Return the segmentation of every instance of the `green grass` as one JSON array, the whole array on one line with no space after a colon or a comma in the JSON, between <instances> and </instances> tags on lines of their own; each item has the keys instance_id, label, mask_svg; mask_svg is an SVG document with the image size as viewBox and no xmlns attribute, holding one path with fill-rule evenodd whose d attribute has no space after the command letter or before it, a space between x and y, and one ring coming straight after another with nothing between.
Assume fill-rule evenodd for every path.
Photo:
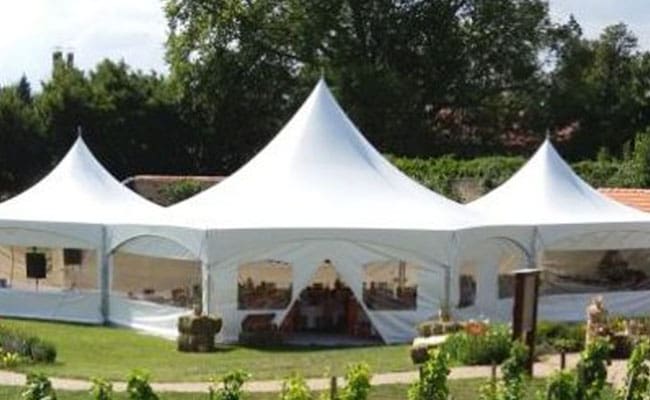
<instances>
[{"instance_id":1,"label":"green grass","mask_svg":"<svg viewBox=\"0 0 650 400\"><path fill-rule=\"evenodd\" d=\"M478 398L478 387L485 382L480 379L463 379L449 381L450 389L455 400L474 400ZM395 400L406 399L406 394L408 389L408 385L384 385L373 387L370 394L369 400ZM207 400L207 394L194 394L164 393L160 395L161 400ZM90 397L87 392L71 392L57 391L57 400L89 400ZM10 387L4 387L0 386L0 398L8 400L20 399L20 394L24 388ZM543 388L544 384L543 380L536 379L527 384L528 394L525 400L533 400L535 392ZM246 400L275 400L279 397L277 393L249 393L243 398ZM126 400L127 396L123 393L116 393L114 400Z\"/></svg>"},{"instance_id":2,"label":"green grass","mask_svg":"<svg viewBox=\"0 0 650 400\"><path fill-rule=\"evenodd\" d=\"M161 382L182 381L207 381L214 376L236 369L243 369L251 373L254 380L275 379L282 378L297 370L305 377L321 377L327 372L341 376L349 363L367 362L374 373L413 370L408 345L347 348L305 348L285 347L269 349L260 349L237 346L230 346L212 354L196 354L180 353L176 351L174 342L137 333L132 330L57 323L20 320L1 320L0 324L19 329L52 342L56 345L58 352L57 362L53 364L40 364L22 367L22 371L43 372L49 376L87 379L96 376L112 380L124 380L132 369L143 369L151 372L152 380Z\"/></svg>"}]
</instances>

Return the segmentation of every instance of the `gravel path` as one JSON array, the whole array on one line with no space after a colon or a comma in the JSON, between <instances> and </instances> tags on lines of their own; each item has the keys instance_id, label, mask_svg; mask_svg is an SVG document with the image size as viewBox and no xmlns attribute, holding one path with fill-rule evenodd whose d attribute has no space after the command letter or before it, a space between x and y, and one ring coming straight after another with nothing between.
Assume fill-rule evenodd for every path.
<instances>
[{"instance_id":1,"label":"gravel path","mask_svg":"<svg viewBox=\"0 0 650 400\"><path fill-rule=\"evenodd\" d=\"M155 382L151 385L157 392L207 392L210 384L206 382L181 382L159 383ZM416 380L418 375L417 371L410 371L406 372L399 372L375 374L372 379L372 385L401 384L409 384ZM452 368L450 379L477 378L488 378L491 374L491 366L464 366ZM247 392L280 392L282 385L282 380L266 380L264 381L251 381L246 383L244 387ZM534 377L547 377L559 369L559 356L553 356L534 364ZM90 382L83 380L60 378L51 378L53 385L56 389L81 391L90 389ZM608 380L616 386L620 386L624 381L626 360L615 360L608 368ZM0 370L0 385L9 386L21 386L25 384L25 375L18 373ZM329 379L317 378L315 379L307 379L307 383L312 390L326 390L329 386ZM567 354L567 368L573 368L577 364L578 354ZM127 385L123 382L114 382L114 391L125 391ZM340 387L344 382L339 382Z\"/></svg>"}]
</instances>

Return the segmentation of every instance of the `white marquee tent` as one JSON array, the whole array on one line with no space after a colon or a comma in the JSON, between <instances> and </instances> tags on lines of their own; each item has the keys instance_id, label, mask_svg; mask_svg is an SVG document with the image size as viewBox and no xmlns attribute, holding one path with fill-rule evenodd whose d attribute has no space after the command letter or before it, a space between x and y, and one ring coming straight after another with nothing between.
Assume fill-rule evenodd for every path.
<instances>
[{"instance_id":1,"label":"white marquee tent","mask_svg":"<svg viewBox=\"0 0 650 400\"><path fill-rule=\"evenodd\" d=\"M416 323L434 314L450 294L448 282L457 247L457 230L477 225L478 217L458 204L437 195L408 178L382 157L363 137L337 104L325 83L321 80L301 108L273 140L247 164L220 184L172 207L175 212L207 222L206 256L210 298L206 299L208 310L224 317L224 341L236 340L244 316L265 310L238 310L238 270L242 264L264 260L280 260L293 266L291 305L327 259L333 264L342 281L350 287L382 339L388 343L412 338ZM409 310L370 310L363 301L364 264L402 260L417 266L417 307ZM291 306L276 310L275 322L280 323Z\"/></svg>"},{"instance_id":2,"label":"white marquee tent","mask_svg":"<svg viewBox=\"0 0 650 400\"><path fill-rule=\"evenodd\" d=\"M484 196L468 204L468 208L479 212L488 217L491 223L531 228L522 236L513 238L536 264L543 265L546 252L565 252L578 251L636 249L650 248L650 215L611 200L592 188L572 171L570 167L559 155L550 142L546 140L531 159L505 183ZM573 320L583 319L584 309L592 294L562 294L543 296L540 303L540 314L542 318ZM494 315L495 309L502 318L509 317L510 301L497 301L498 285L498 272L495 265L482 265L479 274L479 296L481 306L487 315ZM650 310L647 292L617 292L604 295L612 312L631 313Z\"/></svg>"},{"instance_id":3,"label":"white marquee tent","mask_svg":"<svg viewBox=\"0 0 650 400\"><path fill-rule=\"evenodd\" d=\"M224 182L168 209L150 203L116 181L94 158L80 138L52 172L29 190L0 204L0 245L9 246L88 249L96 253L94 285L52 291L45 286L38 293L16 287L0 288L0 315L54 319L94 323L111 322L172 336L177 315L188 311L171 305L153 303L111 293L114 254L124 253L200 263L199 278L204 309L223 318L222 341L236 341L244 319L250 315L271 313L280 326L314 280L333 287L339 279L347 285L378 336L387 343L411 340L417 323L434 315L442 304L458 305L463 260L472 260L479 275L475 307L461 311L470 316L483 315L507 318L511 300L499 299L499 269L503 259L519 253L517 268L543 261L551 252L640 249L650 248L650 217L606 198L579 179L547 140L525 166L499 188L464 207L417 184L390 164L365 139L340 108L322 79L295 115L262 151ZM556 294L543 297L540 310L542 318L581 319L586 295ZM607 293L610 309L630 314L650 309L646 291ZM247 302L244 291L272 287L275 298L268 302Z\"/></svg>"},{"instance_id":4,"label":"white marquee tent","mask_svg":"<svg viewBox=\"0 0 650 400\"><path fill-rule=\"evenodd\" d=\"M95 281L84 287L50 288L43 284L38 292L17 287L0 289L0 315L63 320L92 323L101 323L109 321L132 325L141 313L125 304L115 303L109 312L110 261L112 248L110 234L106 228L109 224L146 223L153 228L162 221L168 224L176 220L163 208L141 197L115 180L92 155L80 136L65 156L49 174L30 189L0 204L0 245L9 246L52 248L68 248L93 250L97 260L86 260L80 268L93 271L76 271ZM183 228L164 227L167 235L179 235ZM203 236L186 232L184 236L191 240L193 236ZM15 261L12 256L12 269Z\"/></svg>"}]
</instances>

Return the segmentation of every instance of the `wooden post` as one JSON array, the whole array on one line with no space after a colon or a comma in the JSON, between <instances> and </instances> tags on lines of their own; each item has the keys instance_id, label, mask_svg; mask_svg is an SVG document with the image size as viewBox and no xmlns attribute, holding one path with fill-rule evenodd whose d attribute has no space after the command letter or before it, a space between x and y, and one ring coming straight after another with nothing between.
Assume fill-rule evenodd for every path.
<instances>
[{"instance_id":1,"label":"wooden post","mask_svg":"<svg viewBox=\"0 0 650 400\"><path fill-rule=\"evenodd\" d=\"M566 368L566 354L564 349L561 349L560 356L560 369L563 370Z\"/></svg>"},{"instance_id":2,"label":"wooden post","mask_svg":"<svg viewBox=\"0 0 650 400\"><path fill-rule=\"evenodd\" d=\"M329 395L330 400L336 400L337 398L337 380L336 376L332 376L330 380L330 397Z\"/></svg>"},{"instance_id":3,"label":"wooden post","mask_svg":"<svg viewBox=\"0 0 650 400\"><path fill-rule=\"evenodd\" d=\"M497 377L497 366L496 362L493 361L491 365L491 379L492 383L496 383Z\"/></svg>"},{"instance_id":4,"label":"wooden post","mask_svg":"<svg viewBox=\"0 0 650 400\"><path fill-rule=\"evenodd\" d=\"M539 276L540 270L536 269L523 269L514 271L515 281L515 288L512 319L513 323L513 340L518 340L524 343L528 347L529 353L527 364L527 371L531 377L533 372L535 337L537 318L537 308L539 284Z\"/></svg>"}]
</instances>

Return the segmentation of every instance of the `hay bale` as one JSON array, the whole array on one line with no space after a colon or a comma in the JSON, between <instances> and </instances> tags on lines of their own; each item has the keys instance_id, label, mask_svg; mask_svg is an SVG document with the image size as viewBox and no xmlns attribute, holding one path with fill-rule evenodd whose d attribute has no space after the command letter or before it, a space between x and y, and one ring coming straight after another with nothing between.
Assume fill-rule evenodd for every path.
<instances>
[{"instance_id":1,"label":"hay bale","mask_svg":"<svg viewBox=\"0 0 650 400\"><path fill-rule=\"evenodd\" d=\"M177 324L179 333L177 341L177 347L179 351L190 352L210 352L215 351L215 346L214 339L217 333L221 330L222 324L222 320L214 317L193 315L189 316L184 316L180 317Z\"/></svg>"}]
</instances>

